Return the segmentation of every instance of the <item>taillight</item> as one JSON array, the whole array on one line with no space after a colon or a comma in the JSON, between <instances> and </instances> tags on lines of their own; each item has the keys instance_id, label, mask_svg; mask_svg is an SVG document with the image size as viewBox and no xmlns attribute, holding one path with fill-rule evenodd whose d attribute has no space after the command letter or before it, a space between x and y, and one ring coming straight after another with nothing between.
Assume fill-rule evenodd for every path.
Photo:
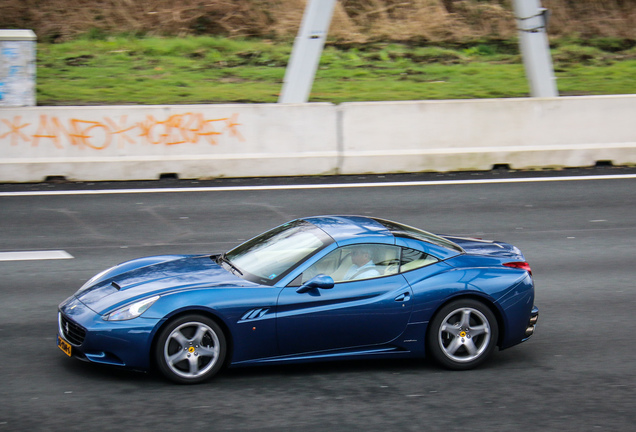
<instances>
[{"instance_id":1,"label":"taillight","mask_svg":"<svg viewBox=\"0 0 636 432\"><path fill-rule=\"evenodd\" d=\"M532 275L532 271L530 265L526 262L510 262L502 264L507 267L515 268L523 270L528 271L530 275Z\"/></svg>"}]
</instances>

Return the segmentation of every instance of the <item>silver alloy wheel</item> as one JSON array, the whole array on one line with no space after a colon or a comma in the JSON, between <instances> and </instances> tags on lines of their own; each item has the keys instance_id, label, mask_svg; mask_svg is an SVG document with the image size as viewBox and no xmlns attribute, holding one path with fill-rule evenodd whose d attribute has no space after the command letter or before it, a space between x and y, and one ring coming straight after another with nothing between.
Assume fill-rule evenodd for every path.
<instances>
[{"instance_id":1,"label":"silver alloy wheel","mask_svg":"<svg viewBox=\"0 0 636 432\"><path fill-rule=\"evenodd\" d=\"M438 332L438 341L443 353L451 360L462 363L470 362L480 357L487 349L491 341L491 330L489 322L483 313L474 308L468 307L463 307L454 310L447 315L443 320Z\"/></svg>"},{"instance_id":2,"label":"silver alloy wheel","mask_svg":"<svg viewBox=\"0 0 636 432\"><path fill-rule=\"evenodd\" d=\"M201 322L193 321L184 323L173 329L165 341L163 352L165 363L172 373L183 378L190 379L197 378L205 374L213 368L219 359L220 345L218 336L214 330L209 326Z\"/></svg>"}]
</instances>

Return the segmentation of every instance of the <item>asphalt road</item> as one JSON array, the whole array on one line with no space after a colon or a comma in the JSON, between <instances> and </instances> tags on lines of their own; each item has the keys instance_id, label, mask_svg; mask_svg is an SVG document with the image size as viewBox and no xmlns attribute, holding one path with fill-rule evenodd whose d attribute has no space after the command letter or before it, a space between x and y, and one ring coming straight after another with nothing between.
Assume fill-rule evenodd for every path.
<instances>
[{"instance_id":1,"label":"asphalt road","mask_svg":"<svg viewBox=\"0 0 636 432\"><path fill-rule=\"evenodd\" d=\"M0 196L0 251L65 250L74 259L35 261L0 261L0 430L58 431L91 430L331 431L500 430L633 430L636 420L636 351L632 342L636 304L636 178L630 179L280 190L237 189L220 192L95 194L47 196ZM226 370L209 383L196 386L176 386L160 377L99 367L67 358L55 345L57 305L94 274L121 261L141 256L168 253L204 253L223 250L262 231L299 216L338 213L372 215L400 221L438 233L467 235L504 240L520 247L533 267L537 287L536 302L541 312L538 329L531 341L495 354L481 369L465 372L448 372L426 361L363 361ZM106 185L46 184L28 186L0 185L0 191L95 189ZM414 177L357 177L343 182L410 180ZM227 181L211 185L249 186L255 182ZM202 183L177 181L168 185L198 187ZM145 187L149 184L115 184L115 188ZM303 181L279 180L279 184Z\"/></svg>"}]
</instances>

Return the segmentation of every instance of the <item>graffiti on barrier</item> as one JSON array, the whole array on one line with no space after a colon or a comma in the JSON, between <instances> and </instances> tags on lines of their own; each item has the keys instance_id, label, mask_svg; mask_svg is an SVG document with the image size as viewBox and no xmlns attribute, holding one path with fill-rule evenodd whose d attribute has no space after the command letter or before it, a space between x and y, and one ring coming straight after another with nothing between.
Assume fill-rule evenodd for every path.
<instances>
[{"instance_id":1,"label":"graffiti on barrier","mask_svg":"<svg viewBox=\"0 0 636 432\"><path fill-rule=\"evenodd\" d=\"M69 145L87 149L102 150L112 147L124 148L128 145L141 144L173 146L173 145L206 143L216 145L220 136L225 135L243 141L245 140L238 129L238 113L224 118L206 118L202 113L191 112L183 114L174 114L165 119L158 119L152 115L147 115L142 121L129 121L127 115L121 115L117 121L109 116L97 121L74 118L63 121L57 116L42 114L36 123L31 124L22 120L22 116L17 115L10 119L0 119L0 140L10 140L11 146L28 145L34 147L51 145L58 149L63 149Z\"/></svg>"}]
</instances>

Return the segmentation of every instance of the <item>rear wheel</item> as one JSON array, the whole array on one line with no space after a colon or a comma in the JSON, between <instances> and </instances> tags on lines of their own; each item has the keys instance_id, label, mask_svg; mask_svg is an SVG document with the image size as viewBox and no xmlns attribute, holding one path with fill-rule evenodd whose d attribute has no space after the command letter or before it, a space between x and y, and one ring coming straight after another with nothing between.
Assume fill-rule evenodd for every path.
<instances>
[{"instance_id":1,"label":"rear wheel","mask_svg":"<svg viewBox=\"0 0 636 432\"><path fill-rule=\"evenodd\" d=\"M154 356L158 367L164 376L177 383L188 384L200 383L213 377L220 369L224 363L227 347L226 340L222 330L213 320L205 316L192 314L180 317L170 322L159 334L155 348Z\"/></svg>"},{"instance_id":2,"label":"rear wheel","mask_svg":"<svg viewBox=\"0 0 636 432\"><path fill-rule=\"evenodd\" d=\"M481 302L470 299L459 299L448 304L439 310L429 325L427 340L428 351L437 362L450 369L457 370L467 370L477 366L487 359L495 349L498 338L498 327L496 319L491 310Z\"/></svg>"}]
</instances>

